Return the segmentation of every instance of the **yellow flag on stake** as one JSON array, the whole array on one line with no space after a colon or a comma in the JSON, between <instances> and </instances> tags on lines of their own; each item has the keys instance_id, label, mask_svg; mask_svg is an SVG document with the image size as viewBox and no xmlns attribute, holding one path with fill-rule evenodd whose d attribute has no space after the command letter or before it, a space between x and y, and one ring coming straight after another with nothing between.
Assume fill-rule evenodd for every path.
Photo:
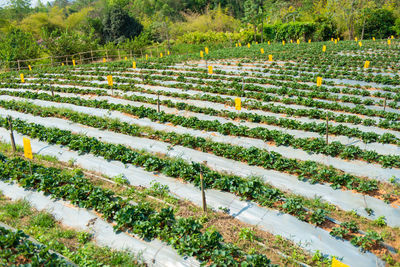
<instances>
[{"instance_id":1,"label":"yellow flag on stake","mask_svg":"<svg viewBox=\"0 0 400 267\"><path fill-rule=\"evenodd\" d=\"M239 98L235 98L235 109L237 110L241 110L241 99Z\"/></svg>"},{"instance_id":2,"label":"yellow flag on stake","mask_svg":"<svg viewBox=\"0 0 400 267\"><path fill-rule=\"evenodd\" d=\"M106 61L106 58L103 58L103 63L107 62Z\"/></svg>"},{"instance_id":3,"label":"yellow flag on stake","mask_svg":"<svg viewBox=\"0 0 400 267\"><path fill-rule=\"evenodd\" d=\"M64 63L62 63L62 66L64 66Z\"/></svg>"},{"instance_id":4,"label":"yellow flag on stake","mask_svg":"<svg viewBox=\"0 0 400 267\"><path fill-rule=\"evenodd\" d=\"M107 78L108 84L109 86L113 86L113 82L112 75L108 75Z\"/></svg>"},{"instance_id":5,"label":"yellow flag on stake","mask_svg":"<svg viewBox=\"0 0 400 267\"><path fill-rule=\"evenodd\" d=\"M310 40L309 38L308 43L311 43L311 39Z\"/></svg>"},{"instance_id":6,"label":"yellow flag on stake","mask_svg":"<svg viewBox=\"0 0 400 267\"><path fill-rule=\"evenodd\" d=\"M235 47L238 47L238 44L236 42Z\"/></svg>"},{"instance_id":7,"label":"yellow flag on stake","mask_svg":"<svg viewBox=\"0 0 400 267\"><path fill-rule=\"evenodd\" d=\"M241 47L241 43L240 42L238 43L239 47Z\"/></svg>"},{"instance_id":8,"label":"yellow flag on stake","mask_svg":"<svg viewBox=\"0 0 400 267\"><path fill-rule=\"evenodd\" d=\"M268 45L270 45L270 41L268 41Z\"/></svg>"},{"instance_id":9,"label":"yellow flag on stake","mask_svg":"<svg viewBox=\"0 0 400 267\"><path fill-rule=\"evenodd\" d=\"M293 41L294 40L290 39L290 43L293 43Z\"/></svg>"},{"instance_id":10,"label":"yellow flag on stake","mask_svg":"<svg viewBox=\"0 0 400 267\"><path fill-rule=\"evenodd\" d=\"M356 36L355 39L356 43L358 40L358 38Z\"/></svg>"},{"instance_id":11,"label":"yellow flag on stake","mask_svg":"<svg viewBox=\"0 0 400 267\"><path fill-rule=\"evenodd\" d=\"M136 62L134 60L132 63L132 68L135 69L136 69Z\"/></svg>"},{"instance_id":12,"label":"yellow flag on stake","mask_svg":"<svg viewBox=\"0 0 400 267\"><path fill-rule=\"evenodd\" d=\"M73 66L75 67L76 66L75 61L76 60L72 60Z\"/></svg>"},{"instance_id":13,"label":"yellow flag on stake","mask_svg":"<svg viewBox=\"0 0 400 267\"><path fill-rule=\"evenodd\" d=\"M204 55L203 51L200 51L200 57L203 58L204 56Z\"/></svg>"},{"instance_id":14,"label":"yellow flag on stake","mask_svg":"<svg viewBox=\"0 0 400 267\"><path fill-rule=\"evenodd\" d=\"M212 66L208 66L208 72L211 76L213 73L213 67Z\"/></svg>"},{"instance_id":15,"label":"yellow flag on stake","mask_svg":"<svg viewBox=\"0 0 400 267\"><path fill-rule=\"evenodd\" d=\"M209 51L208 47L205 47L205 52L208 56L209 53Z\"/></svg>"},{"instance_id":16,"label":"yellow flag on stake","mask_svg":"<svg viewBox=\"0 0 400 267\"><path fill-rule=\"evenodd\" d=\"M283 45L285 45L285 41L283 39L282 44Z\"/></svg>"},{"instance_id":17,"label":"yellow flag on stake","mask_svg":"<svg viewBox=\"0 0 400 267\"><path fill-rule=\"evenodd\" d=\"M332 43L334 40L334 38L331 38Z\"/></svg>"},{"instance_id":18,"label":"yellow flag on stake","mask_svg":"<svg viewBox=\"0 0 400 267\"><path fill-rule=\"evenodd\" d=\"M250 43L248 43L247 46L249 49L251 47Z\"/></svg>"},{"instance_id":19,"label":"yellow flag on stake","mask_svg":"<svg viewBox=\"0 0 400 267\"><path fill-rule=\"evenodd\" d=\"M391 44L391 40L389 38L387 42L388 44L389 46Z\"/></svg>"},{"instance_id":20,"label":"yellow flag on stake","mask_svg":"<svg viewBox=\"0 0 400 267\"><path fill-rule=\"evenodd\" d=\"M273 55L269 55L268 57L270 62L274 61L273 60Z\"/></svg>"},{"instance_id":21,"label":"yellow flag on stake","mask_svg":"<svg viewBox=\"0 0 400 267\"><path fill-rule=\"evenodd\" d=\"M262 47L260 50L261 54L264 54L264 49Z\"/></svg>"},{"instance_id":22,"label":"yellow flag on stake","mask_svg":"<svg viewBox=\"0 0 400 267\"><path fill-rule=\"evenodd\" d=\"M317 77L317 85L318 87L322 85L322 77Z\"/></svg>"},{"instance_id":23,"label":"yellow flag on stake","mask_svg":"<svg viewBox=\"0 0 400 267\"><path fill-rule=\"evenodd\" d=\"M144 55L146 56L146 62L148 59L148 54Z\"/></svg>"},{"instance_id":24,"label":"yellow flag on stake","mask_svg":"<svg viewBox=\"0 0 400 267\"><path fill-rule=\"evenodd\" d=\"M25 82L23 73L21 73L20 76L21 82L24 83Z\"/></svg>"},{"instance_id":25,"label":"yellow flag on stake","mask_svg":"<svg viewBox=\"0 0 400 267\"><path fill-rule=\"evenodd\" d=\"M28 65L29 70L32 71L31 65Z\"/></svg>"},{"instance_id":26,"label":"yellow flag on stake","mask_svg":"<svg viewBox=\"0 0 400 267\"><path fill-rule=\"evenodd\" d=\"M394 37L395 36L391 35L391 39L394 39Z\"/></svg>"},{"instance_id":27,"label":"yellow flag on stake","mask_svg":"<svg viewBox=\"0 0 400 267\"><path fill-rule=\"evenodd\" d=\"M300 40L298 38L297 40L297 44L300 44Z\"/></svg>"},{"instance_id":28,"label":"yellow flag on stake","mask_svg":"<svg viewBox=\"0 0 400 267\"><path fill-rule=\"evenodd\" d=\"M170 55L170 51L168 49L167 54L168 55Z\"/></svg>"},{"instance_id":29,"label":"yellow flag on stake","mask_svg":"<svg viewBox=\"0 0 400 267\"><path fill-rule=\"evenodd\" d=\"M325 52L326 52L326 45L323 45L322 51Z\"/></svg>"},{"instance_id":30,"label":"yellow flag on stake","mask_svg":"<svg viewBox=\"0 0 400 267\"><path fill-rule=\"evenodd\" d=\"M160 58L163 58L163 53L161 51L160 56Z\"/></svg>"},{"instance_id":31,"label":"yellow flag on stake","mask_svg":"<svg viewBox=\"0 0 400 267\"><path fill-rule=\"evenodd\" d=\"M258 44L257 40L256 43L255 41L256 45Z\"/></svg>"},{"instance_id":32,"label":"yellow flag on stake","mask_svg":"<svg viewBox=\"0 0 400 267\"><path fill-rule=\"evenodd\" d=\"M373 41L375 41L375 37L372 37Z\"/></svg>"},{"instance_id":33,"label":"yellow flag on stake","mask_svg":"<svg viewBox=\"0 0 400 267\"><path fill-rule=\"evenodd\" d=\"M30 139L24 137L23 140L24 151L24 155L26 158L33 159L33 155L31 146Z\"/></svg>"},{"instance_id":34,"label":"yellow flag on stake","mask_svg":"<svg viewBox=\"0 0 400 267\"><path fill-rule=\"evenodd\" d=\"M335 267L350 267L350 266L339 261L334 258L336 257L333 257L332 260L332 265L330 266Z\"/></svg>"},{"instance_id":35,"label":"yellow flag on stake","mask_svg":"<svg viewBox=\"0 0 400 267\"><path fill-rule=\"evenodd\" d=\"M364 66L364 68L367 68L365 69L369 68L370 62L371 61L365 61Z\"/></svg>"},{"instance_id":36,"label":"yellow flag on stake","mask_svg":"<svg viewBox=\"0 0 400 267\"><path fill-rule=\"evenodd\" d=\"M125 56L124 59L127 60L127 56Z\"/></svg>"},{"instance_id":37,"label":"yellow flag on stake","mask_svg":"<svg viewBox=\"0 0 400 267\"><path fill-rule=\"evenodd\" d=\"M334 43L337 44L337 39L336 40L335 38Z\"/></svg>"}]
</instances>

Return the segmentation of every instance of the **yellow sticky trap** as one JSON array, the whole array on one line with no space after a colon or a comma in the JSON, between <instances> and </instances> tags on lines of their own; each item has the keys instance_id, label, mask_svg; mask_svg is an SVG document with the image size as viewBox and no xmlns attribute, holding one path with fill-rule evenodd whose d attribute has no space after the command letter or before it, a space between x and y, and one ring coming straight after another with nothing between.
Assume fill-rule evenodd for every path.
<instances>
[{"instance_id":1,"label":"yellow sticky trap","mask_svg":"<svg viewBox=\"0 0 400 267\"><path fill-rule=\"evenodd\" d=\"M297 40L297 44L300 44L300 40L298 38Z\"/></svg>"},{"instance_id":2,"label":"yellow sticky trap","mask_svg":"<svg viewBox=\"0 0 400 267\"><path fill-rule=\"evenodd\" d=\"M334 43L337 44L337 39L336 40L335 38Z\"/></svg>"},{"instance_id":3,"label":"yellow sticky trap","mask_svg":"<svg viewBox=\"0 0 400 267\"><path fill-rule=\"evenodd\" d=\"M394 39L394 37L395 36L391 35L391 39Z\"/></svg>"},{"instance_id":4,"label":"yellow sticky trap","mask_svg":"<svg viewBox=\"0 0 400 267\"><path fill-rule=\"evenodd\" d=\"M331 267L350 267L350 266L339 261L335 259L335 257L332 258L332 263Z\"/></svg>"},{"instance_id":5,"label":"yellow sticky trap","mask_svg":"<svg viewBox=\"0 0 400 267\"><path fill-rule=\"evenodd\" d=\"M205 52L208 56L209 53L209 51L208 47L205 47Z\"/></svg>"},{"instance_id":6,"label":"yellow sticky trap","mask_svg":"<svg viewBox=\"0 0 400 267\"><path fill-rule=\"evenodd\" d=\"M358 43L361 48L362 46L362 42L361 41Z\"/></svg>"},{"instance_id":7,"label":"yellow sticky trap","mask_svg":"<svg viewBox=\"0 0 400 267\"><path fill-rule=\"evenodd\" d=\"M28 65L29 70L32 71L31 65Z\"/></svg>"},{"instance_id":8,"label":"yellow sticky trap","mask_svg":"<svg viewBox=\"0 0 400 267\"><path fill-rule=\"evenodd\" d=\"M268 41L268 45L270 45L270 41Z\"/></svg>"},{"instance_id":9,"label":"yellow sticky trap","mask_svg":"<svg viewBox=\"0 0 400 267\"><path fill-rule=\"evenodd\" d=\"M213 73L213 67L212 66L208 66L208 74L212 75Z\"/></svg>"},{"instance_id":10,"label":"yellow sticky trap","mask_svg":"<svg viewBox=\"0 0 400 267\"><path fill-rule=\"evenodd\" d=\"M108 75L107 78L108 84L109 86L113 86L113 82L112 75Z\"/></svg>"},{"instance_id":11,"label":"yellow sticky trap","mask_svg":"<svg viewBox=\"0 0 400 267\"><path fill-rule=\"evenodd\" d=\"M163 53L161 51L160 56L160 58L163 58Z\"/></svg>"},{"instance_id":12,"label":"yellow sticky trap","mask_svg":"<svg viewBox=\"0 0 400 267\"><path fill-rule=\"evenodd\" d=\"M76 65L75 60L72 60L73 65L75 68Z\"/></svg>"},{"instance_id":13,"label":"yellow sticky trap","mask_svg":"<svg viewBox=\"0 0 400 267\"><path fill-rule=\"evenodd\" d=\"M262 47L260 50L261 54L264 54L264 49Z\"/></svg>"},{"instance_id":14,"label":"yellow sticky trap","mask_svg":"<svg viewBox=\"0 0 400 267\"><path fill-rule=\"evenodd\" d=\"M355 39L356 43L358 40L358 38L356 36Z\"/></svg>"},{"instance_id":15,"label":"yellow sticky trap","mask_svg":"<svg viewBox=\"0 0 400 267\"><path fill-rule=\"evenodd\" d=\"M282 44L283 45L285 45L285 41L283 39Z\"/></svg>"},{"instance_id":16,"label":"yellow sticky trap","mask_svg":"<svg viewBox=\"0 0 400 267\"><path fill-rule=\"evenodd\" d=\"M124 59L127 60L127 57L125 55Z\"/></svg>"},{"instance_id":17,"label":"yellow sticky trap","mask_svg":"<svg viewBox=\"0 0 400 267\"><path fill-rule=\"evenodd\" d=\"M372 37L373 41L375 41L375 37Z\"/></svg>"},{"instance_id":18,"label":"yellow sticky trap","mask_svg":"<svg viewBox=\"0 0 400 267\"><path fill-rule=\"evenodd\" d=\"M256 42L256 46L258 44L257 40ZM393 38L392 37L392 39L393 39Z\"/></svg>"},{"instance_id":19,"label":"yellow sticky trap","mask_svg":"<svg viewBox=\"0 0 400 267\"><path fill-rule=\"evenodd\" d=\"M132 63L132 68L135 69L136 69L136 62L134 60Z\"/></svg>"},{"instance_id":20,"label":"yellow sticky trap","mask_svg":"<svg viewBox=\"0 0 400 267\"><path fill-rule=\"evenodd\" d=\"M309 38L308 43L311 43L311 39L310 40Z\"/></svg>"},{"instance_id":21,"label":"yellow sticky trap","mask_svg":"<svg viewBox=\"0 0 400 267\"><path fill-rule=\"evenodd\" d=\"M62 63L62 66L64 66L64 63Z\"/></svg>"},{"instance_id":22,"label":"yellow sticky trap","mask_svg":"<svg viewBox=\"0 0 400 267\"><path fill-rule=\"evenodd\" d=\"M250 43L248 43L247 46L249 49L251 47Z\"/></svg>"},{"instance_id":23,"label":"yellow sticky trap","mask_svg":"<svg viewBox=\"0 0 400 267\"><path fill-rule=\"evenodd\" d=\"M387 42L388 44L389 46L391 44L391 40L389 38Z\"/></svg>"},{"instance_id":24,"label":"yellow sticky trap","mask_svg":"<svg viewBox=\"0 0 400 267\"><path fill-rule=\"evenodd\" d=\"M239 47L241 47L241 43L240 42L238 43Z\"/></svg>"},{"instance_id":25,"label":"yellow sticky trap","mask_svg":"<svg viewBox=\"0 0 400 267\"><path fill-rule=\"evenodd\" d=\"M293 40L291 38L290 43L293 43Z\"/></svg>"},{"instance_id":26,"label":"yellow sticky trap","mask_svg":"<svg viewBox=\"0 0 400 267\"><path fill-rule=\"evenodd\" d=\"M338 37L337 40L340 41L340 37Z\"/></svg>"},{"instance_id":27,"label":"yellow sticky trap","mask_svg":"<svg viewBox=\"0 0 400 267\"><path fill-rule=\"evenodd\" d=\"M170 55L170 51L168 49L167 54L168 55Z\"/></svg>"},{"instance_id":28,"label":"yellow sticky trap","mask_svg":"<svg viewBox=\"0 0 400 267\"><path fill-rule=\"evenodd\" d=\"M370 61L365 61L364 66L365 70L366 69L369 67L370 63Z\"/></svg>"},{"instance_id":29,"label":"yellow sticky trap","mask_svg":"<svg viewBox=\"0 0 400 267\"><path fill-rule=\"evenodd\" d=\"M317 85L318 87L322 85L322 77L317 77Z\"/></svg>"},{"instance_id":30,"label":"yellow sticky trap","mask_svg":"<svg viewBox=\"0 0 400 267\"><path fill-rule=\"evenodd\" d=\"M21 73L20 76L21 82L24 83L25 82L23 73Z\"/></svg>"},{"instance_id":31,"label":"yellow sticky trap","mask_svg":"<svg viewBox=\"0 0 400 267\"><path fill-rule=\"evenodd\" d=\"M273 60L273 55L269 55L268 58L268 59L271 63Z\"/></svg>"},{"instance_id":32,"label":"yellow sticky trap","mask_svg":"<svg viewBox=\"0 0 400 267\"><path fill-rule=\"evenodd\" d=\"M33 159L33 155L31 146L30 139L24 137L23 140L24 152L24 156L29 159Z\"/></svg>"},{"instance_id":33,"label":"yellow sticky trap","mask_svg":"<svg viewBox=\"0 0 400 267\"><path fill-rule=\"evenodd\" d=\"M238 44L236 42L235 47L238 47Z\"/></svg>"},{"instance_id":34,"label":"yellow sticky trap","mask_svg":"<svg viewBox=\"0 0 400 267\"><path fill-rule=\"evenodd\" d=\"M239 98L235 98L235 109L237 110L241 110L241 99Z\"/></svg>"},{"instance_id":35,"label":"yellow sticky trap","mask_svg":"<svg viewBox=\"0 0 400 267\"><path fill-rule=\"evenodd\" d=\"M204 55L203 51L200 51L200 57L203 58L204 56Z\"/></svg>"},{"instance_id":36,"label":"yellow sticky trap","mask_svg":"<svg viewBox=\"0 0 400 267\"><path fill-rule=\"evenodd\" d=\"M146 58L146 62L148 59L148 54L146 54L145 56Z\"/></svg>"},{"instance_id":37,"label":"yellow sticky trap","mask_svg":"<svg viewBox=\"0 0 400 267\"><path fill-rule=\"evenodd\" d=\"M332 43L334 40L334 38L331 38Z\"/></svg>"},{"instance_id":38,"label":"yellow sticky trap","mask_svg":"<svg viewBox=\"0 0 400 267\"><path fill-rule=\"evenodd\" d=\"M323 45L322 51L325 52L326 52L326 45Z\"/></svg>"},{"instance_id":39,"label":"yellow sticky trap","mask_svg":"<svg viewBox=\"0 0 400 267\"><path fill-rule=\"evenodd\" d=\"M103 58L103 63L107 62L106 61L106 58Z\"/></svg>"}]
</instances>

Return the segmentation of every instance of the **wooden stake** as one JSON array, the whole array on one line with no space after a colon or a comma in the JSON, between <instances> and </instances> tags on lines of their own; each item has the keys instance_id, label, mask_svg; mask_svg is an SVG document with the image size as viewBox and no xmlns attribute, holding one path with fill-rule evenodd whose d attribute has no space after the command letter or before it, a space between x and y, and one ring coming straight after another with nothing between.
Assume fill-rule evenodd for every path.
<instances>
[{"instance_id":1,"label":"wooden stake","mask_svg":"<svg viewBox=\"0 0 400 267\"><path fill-rule=\"evenodd\" d=\"M206 213L207 213L206 196L205 197L204 185L204 181L203 177L202 168L200 164L200 178L201 188L202 200L203 212ZM203 161L204 165L208 164L207 163L207 161Z\"/></svg>"},{"instance_id":2,"label":"wooden stake","mask_svg":"<svg viewBox=\"0 0 400 267\"><path fill-rule=\"evenodd\" d=\"M51 92L53 98L54 96L54 89L55 88L51 87Z\"/></svg>"},{"instance_id":3,"label":"wooden stake","mask_svg":"<svg viewBox=\"0 0 400 267\"><path fill-rule=\"evenodd\" d=\"M384 104L384 111L386 110L386 106L387 102L386 104L387 100L387 98L385 95Z\"/></svg>"},{"instance_id":4,"label":"wooden stake","mask_svg":"<svg viewBox=\"0 0 400 267\"><path fill-rule=\"evenodd\" d=\"M157 91L157 110L159 114L160 112L160 102L159 95L159 91Z\"/></svg>"},{"instance_id":5,"label":"wooden stake","mask_svg":"<svg viewBox=\"0 0 400 267\"><path fill-rule=\"evenodd\" d=\"M327 114L326 119L326 145L329 145L328 135L329 133L329 123L328 125L329 119Z\"/></svg>"},{"instance_id":6,"label":"wooden stake","mask_svg":"<svg viewBox=\"0 0 400 267\"><path fill-rule=\"evenodd\" d=\"M10 134L12 149L14 154L16 153L16 148L15 141L13 133L13 128L12 123L11 116L8 116L8 120L9 124Z\"/></svg>"}]
</instances>

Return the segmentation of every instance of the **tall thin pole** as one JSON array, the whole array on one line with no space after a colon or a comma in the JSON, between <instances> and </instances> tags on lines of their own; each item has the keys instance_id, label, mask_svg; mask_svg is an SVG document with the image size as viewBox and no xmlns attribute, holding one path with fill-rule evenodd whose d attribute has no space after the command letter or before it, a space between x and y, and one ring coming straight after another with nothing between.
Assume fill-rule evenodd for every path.
<instances>
[{"instance_id":1,"label":"tall thin pole","mask_svg":"<svg viewBox=\"0 0 400 267\"><path fill-rule=\"evenodd\" d=\"M9 124L10 134L12 149L14 154L16 153L16 148L15 141L13 133L13 128L12 123L11 116L8 116L8 120Z\"/></svg>"},{"instance_id":2,"label":"tall thin pole","mask_svg":"<svg viewBox=\"0 0 400 267\"><path fill-rule=\"evenodd\" d=\"M200 166L200 180L201 186L202 202L203 212L206 213L207 211L206 198L204 188L204 181L201 165ZM207 163L207 161L203 161L204 165L208 164Z\"/></svg>"},{"instance_id":3,"label":"tall thin pole","mask_svg":"<svg viewBox=\"0 0 400 267\"><path fill-rule=\"evenodd\" d=\"M330 144L329 143L328 137L329 131L329 123L328 125L329 121L328 114L326 117L326 145Z\"/></svg>"}]
</instances>

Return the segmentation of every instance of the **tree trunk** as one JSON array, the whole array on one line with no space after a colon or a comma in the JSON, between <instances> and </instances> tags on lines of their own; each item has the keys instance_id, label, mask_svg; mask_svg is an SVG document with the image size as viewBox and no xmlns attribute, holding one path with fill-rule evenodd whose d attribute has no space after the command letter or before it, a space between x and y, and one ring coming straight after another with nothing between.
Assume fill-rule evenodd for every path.
<instances>
[{"instance_id":1,"label":"tree trunk","mask_svg":"<svg viewBox=\"0 0 400 267\"><path fill-rule=\"evenodd\" d=\"M261 43L263 43L263 26L264 24L263 17L262 15L261 24Z\"/></svg>"},{"instance_id":2,"label":"tree trunk","mask_svg":"<svg viewBox=\"0 0 400 267\"><path fill-rule=\"evenodd\" d=\"M257 31L257 27L255 23L254 25L254 41L258 40L257 39L256 37Z\"/></svg>"}]
</instances>

